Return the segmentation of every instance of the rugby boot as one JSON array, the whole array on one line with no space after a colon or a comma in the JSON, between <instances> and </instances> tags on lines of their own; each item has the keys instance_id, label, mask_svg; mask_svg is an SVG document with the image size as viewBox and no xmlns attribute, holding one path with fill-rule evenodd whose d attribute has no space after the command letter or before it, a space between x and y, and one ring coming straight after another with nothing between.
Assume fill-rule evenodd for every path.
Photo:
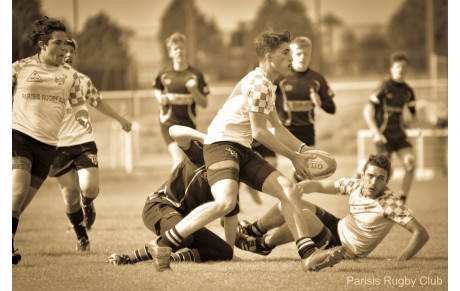
<instances>
[{"instance_id":1,"label":"rugby boot","mask_svg":"<svg viewBox=\"0 0 460 291\"><path fill-rule=\"evenodd\" d=\"M128 255L124 254L118 255L120 254L114 253L108 258L109 259L105 262L115 265L123 265L132 264L132 263Z\"/></svg>"},{"instance_id":2,"label":"rugby boot","mask_svg":"<svg viewBox=\"0 0 460 291\"><path fill-rule=\"evenodd\" d=\"M153 258L155 269L158 272L162 272L166 270L172 270L170 266L170 257L172 252L172 248L170 247L163 247L158 245L158 242L161 237L160 235L158 238L149 242L149 249L151 254Z\"/></svg>"},{"instance_id":3,"label":"rugby boot","mask_svg":"<svg viewBox=\"0 0 460 291\"><path fill-rule=\"evenodd\" d=\"M90 244L89 240L84 237L82 237L77 241L76 250L79 251L89 251L90 249Z\"/></svg>"},{"instance_id":4,"label":"rugby boot","mask_svg":"<svg viewBox=\"0 0 460 291\"><path fill-rule=\"evenodd\" d=\"M324 250L320 249L316 249L310 256L302 260L302 269L307 272L315 272L319 271L324 268L333 266L343 260L346 250L344 246L338 246L328 249Z\"/></svg>"}]
</instances>

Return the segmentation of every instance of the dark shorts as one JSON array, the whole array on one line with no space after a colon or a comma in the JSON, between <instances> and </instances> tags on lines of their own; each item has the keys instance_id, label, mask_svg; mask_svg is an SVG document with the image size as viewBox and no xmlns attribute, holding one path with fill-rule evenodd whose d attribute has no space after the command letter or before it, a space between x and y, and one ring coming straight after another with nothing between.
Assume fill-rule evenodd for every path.
<instances>
[{"instance_id":1,"label":"dark shorts","mask_svg":"<svg viewBox=\"0 0 460 291\"><path fill-rule=\"evenodd\" d=\"M15 163L14 157L22 157L28 159L31 163L31 169L30 171L33 181L37 178L41 181L40 185L47 178L50 167L54 159L56 151L56 147L39 141L19 131L13 130L12 133L12 147L13 169L23 168ZM36 184L34 188L38 189Z\"/></svg>"},{"instance_id":2,"label":"dark shorts","mask_svg":"<svg viewBox=\"0 0 460 291\"><path fill-rule=\"evenodd\" d=\"M217 142L212 144L205 144L203 150L204 157L206 165L208 177L208 181L211 186L220 180L227 179L233 179L238 182L242 182L254 189L258 191L262 191L262 187L268 176L277 170L269 164L269 163L252 150L234 142ZM236 162L239 166L238 177L232 177L227 174L223 174L219 171L211 170L208 169L210 166L218 162L226 161L227 160L231 160Z\"/></svg>"},{"instance_id":3,"label":"dark shorts","mask_svg":"<svg viewBox=\"0 0 460 291\"><path fill-rule=\"evenodd\" d=\"M192 234L191 236L184 238L180 245L173 247L173 252L183 248L197 249L200 253L202 263L203 262L210 261L231 260L233 256L233 250L226 242L213 232L203 227ZM167 203L154 202L152 203L146 203L143 209L142 217L145 225L148 229L157 235L165 236L165 232L173 227L182 220L183 215L179 213L175 207Z\"/></svg>"},{"instance_id":4,"label":"dark shorts","mask_svg":"<svg viewBox=\"0 0 460 291\"><path fill-rule=\"evenodd\" d=\"M409 147L412 148L412 146L407 139L407 135L393 136L389 136L385 135L386 140L387 138L387 142L386 144L382 143L375 143L376 150L378 154L381 154L389 156L394 152L396 152L400 150L401 149Z\"/></svg>"},{"instance_id":5,"label":"dark shorts","mask_svg":"<svg viewBox=\"0 0 460 291\"><path fill-rule=\"evenodd\" d=\"M275 152L271 150L267 147L255 140L254 139L252 146L252 150L261 155L261 157L265 158L268 157L276 157L276 156Z\"/></svg>"},{"instance_id":6,"label":"dark shorts","mask_svg":"<svg viewBox=\"0 0 460 291\"><path fill-rule=\"evenodd\" d=\"M97 154L98 150L95 142L88 142L83 144L65 147L58 147L56 151L56 155L53 163L50 170L49 175L51 177L58 177L63 175L73 169L79 170L87 168L98 167Z\"/></svg>"},{"instance_id":7,"label":"dark shorts","mask_svg":"<svg viewBox=\"0 0 460 291\"><path fill-rule=\"evenodd\" d=\"M169 132L169 128L174 124L169 123L161 124L160 122L161 133L164 140L167 145L168 145L174 142L174 139L170 136ZM195 129L196 129L196 127L192 122L185 124L175 124L189 127Z\"/></svg>"},{"instance_id":8,"label":"dark shorts","mask_svg":"<svg viewBox=\"0 0 460 291\"><path fill-rule=\"evenodd\" d=\"M338 224L340 220L337 217L333 216L333 219L327 226L331 233L331 240L327 248L338 246L342 245L340 239L340 237L338 233Z\"/></svg>"},{"instance_id":9,"label":"dark shorts","mask_svg":"<svg viewBox=\"0 0 460 291\"><path fill-rule=\"evenodd\" d=\"M312 125L302 126L294 126L286 127L293 135L308 146L314 146L315 144L315 132L314 125L310 124Z\"/></svg>"}]
</instances>

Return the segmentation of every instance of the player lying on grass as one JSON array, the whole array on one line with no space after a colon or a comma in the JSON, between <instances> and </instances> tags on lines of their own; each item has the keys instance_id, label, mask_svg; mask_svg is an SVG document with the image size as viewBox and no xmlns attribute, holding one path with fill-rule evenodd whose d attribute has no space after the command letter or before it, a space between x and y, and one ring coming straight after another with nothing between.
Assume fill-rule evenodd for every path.
<instances>
[{"instance_id":1,"label":"player lying on grass","mask_svg":"<svg viewBox=\"0 0 460 291\"><path fill-rule=\"evenodd\" d=\"M204 162L202 144L205 134L184 126L172 125L169 130L170 135L184 152L186 157L174 170L168 179L158 190L147 197L142 215L145 226L158 236L165 236L166 231L173 227L195 208L203 204L214 200L207 179ZM198 262L231 260L233 256L233 238L231 245L209 230L203 227L189 236L183 239L179 245L174 247L167 252L169 248L157 248L157 239L128 254L112 254L107 261L115 265L128 264L133 264L140 261L151 260L161 251L167 249L165 254L172 261L191 261ZM237 203L235 207L225 218L229 228L237 229L239 206ZM160 269L169 269L169 266L155 266Z\"/></svg>"},{"instance_id":2,"label":"player lying on grass","mask_svg":"<svg viewBox=\"0 0 460 291\"><path fill-rule=\"evenodd\" d=\"M412 237L405 249L397 256L395 260L407 260L413 257L425 244L429 238L427 231L412 215L399 198L387 187L391 170L391 163L388 157L383 155L370 155L364 168L364 174L362 179L348 179L344 178L334 181L329 180L315 181L303 181L298 184L304 193L318 193L349 195L350 212L346 217L339 219L323 209L302 199L303 212L316 214L315 222L309 224L310 230L315 236L325 232L329 242L328 247L341 245L346 247L345 258L351 259L362 258L370 254L388 233L395 223L400 225L412 233ZM285 223L277 204L260 219L251 224L246 221L239 223L239 233L235 245L242 249L264 255L268 255L275 246L294 241ZM265 234L271 229L280 226L273 234Z\"/></svg>"}]
</instances>

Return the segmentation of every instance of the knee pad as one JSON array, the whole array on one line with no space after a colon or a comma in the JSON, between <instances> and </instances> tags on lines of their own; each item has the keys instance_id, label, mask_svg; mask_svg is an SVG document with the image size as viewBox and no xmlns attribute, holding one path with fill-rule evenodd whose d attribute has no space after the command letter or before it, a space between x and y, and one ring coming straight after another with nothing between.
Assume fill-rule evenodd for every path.
<instances>
[{"instance_id":1,"label":"knee pad","mask_svg":"<svg viewBox=\"0 0 460 291\"><path fill-rule=\"evenodd\" d=\"M216 182L226 179L231 179L237 181L238 183L239 179L239 169L238 169L234 167L230 167L215 169L209 169L209 166L207 170L208 182L211 188Z\"/></svg>"},{"instance_id":2,"label":"knee pad","mask_svg":"<svg viewBox=\"0 0 460 291\"><path fill-rule=\"evenodd\" d=\"M414 155L410 154L411 155L405 155L403 159L403 166L405 170L409 172L414 171L415 167L415 159Z\"/></svg>"}]
</instances>

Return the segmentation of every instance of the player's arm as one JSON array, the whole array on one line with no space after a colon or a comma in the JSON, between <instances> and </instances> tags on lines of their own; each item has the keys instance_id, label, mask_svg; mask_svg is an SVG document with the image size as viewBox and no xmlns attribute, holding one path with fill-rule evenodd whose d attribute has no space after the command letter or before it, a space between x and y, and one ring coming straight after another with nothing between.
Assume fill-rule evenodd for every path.
<instances>
[{"instance_id":1,"label":"player's arm","mask_svg":"<svg viewBox=\"0 0 460 291\"><path fill-rule=\"evenodd\" d=\"M321 108L326 112L330 114L334 114L336 111L336 106L333 100L334 94L325 80L323 80L323 84L319 92L320 97L321 101Z\"/></svg>"},{"instance_id":2,"label":"player's arm","mask_svg":"<svg viewBox=\"0 0 460 291\"><path fill-rule=\"evenodd\" d=\"M315 156L306 154L301 155L295 150L303 150L304 147L302 142L296 139L292 144L286 145L273 135L267 128L267 115L262 113L254 112L249 112L251 127L253 138L267 147L271 150L290 159L298 174L303 178L309 178L309 172L307 166L308 159L316 158ZM274 110L270 112L277 118L276 112ZM277 121L280 125L279 119ZM272 116L271 120L273 119L273 115Z\"/></svg>"},{"instance_id":3,"label":"player's arm","mask_svg":"<svg viewBox=\"0 0 460 291\"><path fill-rule=\"evenodd\" d=\"M414 217L403 227L412 233L412 237L408 245L396 259L397 260L409 260L425 245L429 238L428 232L426 230Z\"/></svg>"},{"instance_id":4,"label":"player's arm","mask_svg":"<svg viewBox=\"0 0 460 291\"><path fill-rule=\"evenodd\" d=\"M154 89L154 95L160 105L167 105L169 103L169 99L168 98L162 91L158 89Z\"/></svg>"},{"instance_id":5,"label":"player's arm","mask_svg":"<svg viewBox=\"0 0 460 291\"><path fill-rule=\"evenodd\" d=\"M188 90L193 96L196 104L202 107L202 108L206 108L208 104L208 101L206 95L205 95L199 90L198 85L198 81L196 76L192 76L194 77L187 81L185 85Z\"/></svg>"},{"instance_id":6,"label":"player's arm","mask_svg":"<svg viewBox=\"0 0 460 291\"><path fill-rule=\"evenodd\" d=\"M114 119L120 123L124 131L129 132L131 131L132 123L120 115L103 99L101 99L97 104L95 107L98 111Z\"/></svg>"},{"instance_id":7,"label":"player's arm","mask_svg":"<svg viewBox=\"0 0 460 291\"><path fill-rule=\"evenodd\" d=\"M329 180L315 181L306 180L298 183L297 184L301 189L302 193L308 194L313 193L335 194L337 194L337 191L333 180Z\"/></svg>"},{"instance_id":8,"label":"player's arm","mask_svg":"<svg viewBox=\"0 0 460 291\"><path fill-rule=\"evenodd\" d=\"M176 141L178 145L181 149L186 150L190 147L190 144L191 140L196 140L202 143L204 142L204 137L205 139L206 134L200 132L192 128L184 126L176 125L174 125L169 128L169 133L172 138Z\"/></svg>"},{"instance_id":9,"label":"player's arm","mask_svg":"<svg viewBox=\"0 0 460 291\"><path fill-rule=\"evenodd\" d=\"M238 222L238 216L237 214L229 217L224 217L224 226L225 240L234 250L234 245L236 237Z\"/></svg>"},{"instance_id":10,"label":"player's arm","mask_svg":"<svg viewBox=\"0 0 460 291\"><path fill-rule=\"evenodd\" d=\"M374 141L376 142L380 142L387 143L386 139L383 135L383 134L380 130L374 117L375 115L375 106L369 103L364 106L363 112L363 116L366 123L374 135Z\"/></svg>"}]
</instances>

